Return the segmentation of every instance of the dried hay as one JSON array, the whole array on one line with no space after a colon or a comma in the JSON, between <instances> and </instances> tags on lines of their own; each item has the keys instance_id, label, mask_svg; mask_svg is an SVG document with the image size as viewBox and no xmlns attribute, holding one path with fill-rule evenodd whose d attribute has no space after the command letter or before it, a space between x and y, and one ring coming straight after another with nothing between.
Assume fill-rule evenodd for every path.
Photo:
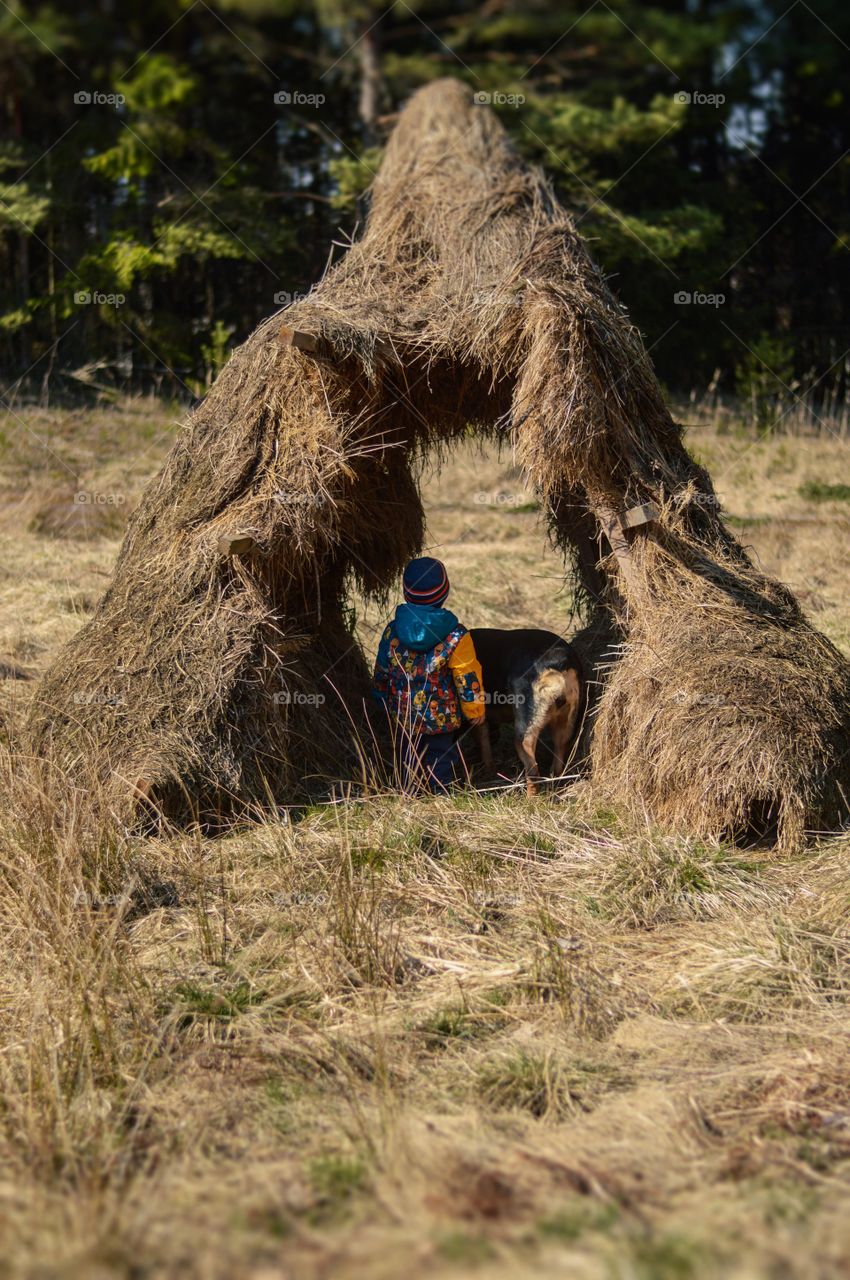
<instances>
[{"instance_id":1,"label":"dried hay","mask_svg":"<svg viewBox=\"0 0 850 1280\"><path fill-rule=\"evenodd\" d=\"M418 91L402 113L376 179L365 233L305 299L286 309L286 324L319 339L318 359L279 342L280 315L266 321L234 355L186 427L130 524L110 591L43 682L31 722L34 747L73 768L85 762L116 781L116 797L133 785L172 809L183 795L202 806L223 793L245 799L299 796L312 773L344 774L351 754L351 722L368 676L345 614L351 583L379 596L423 541L423 514L415 480L418 461L472 427L508 439L548 509L554 535L573 563L598 639L615 623L622 648L610 671L593 726L591 756L597 784L660 822L703 835L773 824L783 845L797 844L807 826L832 826L846 814L850 783L850 667L804 619L791 593L759 571L723 523L708 474L690 458L663 400L643 345L544 179L518 158L496 117L456 81L441 81ZM609 515L649 501L659 509L655 523L626 536L627 548L615 557L603 532ZM250 536L252 551L222 555L221 538Z\"/></svg>"}]
</instances>

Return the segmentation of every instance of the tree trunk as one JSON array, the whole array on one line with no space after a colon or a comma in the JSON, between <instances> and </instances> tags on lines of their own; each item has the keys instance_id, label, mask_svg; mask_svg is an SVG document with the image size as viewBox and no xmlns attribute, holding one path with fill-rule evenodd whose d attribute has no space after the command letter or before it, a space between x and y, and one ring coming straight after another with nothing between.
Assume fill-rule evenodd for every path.
<instances>
[{"instance_id":1,"label":"tree trunk","mask_svg":"<svg viewBox=\"0 0 850 1280\"><path fill-rule=\"evenodd\" d=\"M358 45L359 51L361 72L359 102L359 115L364 127L364 138L368 145L374 141L374 123L377 116L379 99L382 81L381 76L379 46L377 35L377 23L364 31Z\"/></svg>"}]
</instances>

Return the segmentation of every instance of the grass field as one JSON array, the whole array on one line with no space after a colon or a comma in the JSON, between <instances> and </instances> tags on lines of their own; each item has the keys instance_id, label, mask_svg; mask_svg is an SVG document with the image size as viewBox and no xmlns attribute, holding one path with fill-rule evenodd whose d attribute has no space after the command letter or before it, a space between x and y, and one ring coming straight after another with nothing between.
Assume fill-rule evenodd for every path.
<instances>
[{"instance_id":1,"label":"grass field","mask_svg":"<svg viewBox=\"0 0 850 1280\"><path fill-rule=\"evenodd\" d=\"M134 402L103 412L7 414L0 423L0 650L3 733L0 924L0 1274L12 1277L239 1277L554 1276L686 1280L690 1277L840 1277L850 1267L850 838L822 839L794 859L639 830L594 800L592 784L526 801L520 790L411 801L388 795L317 807L208 840L191 831L153 839L92 823L83 796L68 795L65 826L14 761L20 724L38 677L106 589L125 518L173 439L177 415L154 403ZM817 625L850 655L850 504L846 439L793 436L770 438L701 426L689 443L711 472L734 525L767 569L792 585ZM449 563L454 606L468 624L568 626L569 598L534 505L510 461L468 446L425 483L432 549ZM362 641L372 649L382 616L356 601Z\"/></svg>"}]
</instances>

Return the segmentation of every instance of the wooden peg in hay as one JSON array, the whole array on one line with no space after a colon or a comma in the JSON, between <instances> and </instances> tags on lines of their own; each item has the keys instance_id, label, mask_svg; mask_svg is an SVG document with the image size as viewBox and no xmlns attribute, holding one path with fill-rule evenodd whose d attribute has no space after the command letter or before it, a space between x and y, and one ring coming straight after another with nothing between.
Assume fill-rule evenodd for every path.
<instances>
[{"instance_id":1,"label":"wooden peg in hay","mask_svg":"<svg viewBox=\"0 0 850 1280\"><path fill-rule=\"evenodd\" d=\"M647 502L628 510L621 516L620 521L623 529L631 529L643 526L657 519L659 515L659 509L653 502Z\"/></svg>"},{"instance_id":2,"label":"wooden peg in hay","mask_svg":"<svg viewBox=\"0 0 850 1280\"><path fill-rule=\"evenodd\" d=\"M335 357L333 351L328 342L318 335L304 331L295 329L284 323L278 331L278 341L281 345L290 347L314 359L333 362Z\"/></svg>"},{"instance_id":3,"label":"wooden peg in hay","mask_svg":"<svg viewBox=\"0 0 850 1280\"><path fill-rule=\"evenodd\" d=\"M225 534L220 536L217 543L217 549L222 556L246 554L255 548L255 541L251 535L243 533Z\"/></svg>"},{"instance_id":4,"label":"wooden peg in hay","mask_svg":"<svg viewBox=\"0 0 850 1280\"><path fill-rule=\"evenodd\" d=\"M291 346L308 354L316 355L320 345L318 337L313 334L295 329L283 323L278 333L278 340L282 345Z\"/></svg>"}]
</instances>

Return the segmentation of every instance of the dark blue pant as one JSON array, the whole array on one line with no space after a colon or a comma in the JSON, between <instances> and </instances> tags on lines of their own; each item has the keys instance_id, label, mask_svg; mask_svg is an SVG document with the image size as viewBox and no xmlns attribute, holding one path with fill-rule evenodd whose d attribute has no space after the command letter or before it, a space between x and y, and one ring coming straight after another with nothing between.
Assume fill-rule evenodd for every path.
<instances>
[{"instance_id":1,"label":"dark blue pant","mask_svg":"<svg viewBox=\"0 0 850 1280\"><path fill-rule=\"evenodd\" d=\"M433 734L416 734L411 738L405 731L400 731L396 741L396 760L404 791L414 791L425 787L433 792L445 792L452 784L459 759L456 731Z\"/></svg>"}]
</instances>

